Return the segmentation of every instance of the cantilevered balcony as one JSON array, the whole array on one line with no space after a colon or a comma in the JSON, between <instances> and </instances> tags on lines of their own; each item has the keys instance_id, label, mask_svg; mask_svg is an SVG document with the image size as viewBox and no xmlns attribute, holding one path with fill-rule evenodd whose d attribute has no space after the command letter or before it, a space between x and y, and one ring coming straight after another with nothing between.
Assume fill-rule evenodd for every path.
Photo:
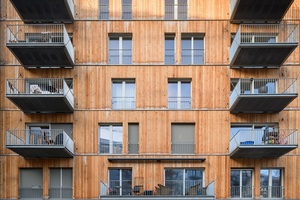
<instances>
[{"instance_id":1,"label":"cantilevered balcony","mask_svg":"<svg viewBox=\"0 0 300 200\"><path fill-rule=\"evenodd\" d=\"M10 0L10 1L15 8L22 20L26 23L54 23L52 22L59 23L72 23L74 20L74 5L73 0L25 0L27 1L21 0Z\"/></svg>"},{"instance_id":2,"label":"cantilevered balcony","mask_svg":"<svg viewBox=\"0 0 300 200\"><path fill-rule=\"evenodd\" d=\"M276 113L282 110L291 102L298 96L297 83L297 79L291 78L277 78L273 79L240 79L236 82L237 81L232 81L233 89L230 96L230 113Z\"/></svg>"},{"instance_id":3,"label":"cantilevered balcony","mask_svg":"<svg viewBox=\"0 0 300 200\"><path fill-rule=\"evenodd\" d=\"M298 45L298 26L293 24L277 24L273 25L259 24L244 24L239 26L239 28L231 45L230 52L230 64L231 68L260 68L264 67L269 68L277 68L281 66Z\"/></svg>"},{"instance_id":4,"label":"cantilevered balcony","mask_svg":"<svg viewBox=\"0 0 300 200\"><path fill-rule=\"evenodd\" d=\"M126 199L130 200L134 199L157 200L187 200L195 200L204 199L206 200L211 199L215 199L215 184L213 180L207 185L204 184L204 180L174 180L170 180L160 181L160 177L157 177L157 180L146 180L138 185L133 185L135 184L133 180L122 181L122 186L120 186L120 181L111 180L107 182L102 180L100 183L100 196L101 200L121 200Z\"/></svg>"},{"instance_id":5,"label":"cantilevered balcony","mask_svg":"<svg viewBox=\"0 0 300 200\"><path fill-rule=\"evenodd\" d=\"M74 155L74 143L72 139L67 135L67 133L62 130L52 130L32 129L27 130L8 130L6 136L6 148L7 148L22 156L26 158L72 158Z\"/></svg>"},{"instance_id":6,"label":"cantilevered balcony","mask_svg":"<svg viewBox=\"0 0 300 200\"><path fill-rule=\"evenodd\" d=\"M276 130L272 131L260 130L240 130L231 138L230 143L230 157L233 158L277 158L286 154L294 149L298 147L298 130Z\"/></svg>"},{"instance_id":7,"label":"cantilevered balcony","mask_svg":"<svg viewBox=\"0 0 300 200\"><path fill-rule=\"evenodd\" d=\"M7 25L7 38L6 45L19 61L25 68L74 68L74 49L73 45L64 25L63 24L43 25L38 24L36 25Z\"/></svg>"},{"instance_id":8,"label":"cantilevered balcony","mask_svg":"<svg viewBox=\"0 0 300 200\"><path fill-rule=\"evenodd\" d=\"M230 21L233 23L266 23L264 22L275 23L280 22L294 1L295 0L231 0L230 3Z\"/></svg>"},{"instance_id":9,"label":"cantilevered balcony","mask_svg":"<svg viewBox=\"0 0 300 200\"><path fill-rule=\"evenodd\" d=\"M74 97L72 91L70 87L64 79L45 78L41 79L31 78L33 79L8 79L6 89L6 97L10 100L25 113L69 113L74 111Z\"/></svg>"}]
</instances>

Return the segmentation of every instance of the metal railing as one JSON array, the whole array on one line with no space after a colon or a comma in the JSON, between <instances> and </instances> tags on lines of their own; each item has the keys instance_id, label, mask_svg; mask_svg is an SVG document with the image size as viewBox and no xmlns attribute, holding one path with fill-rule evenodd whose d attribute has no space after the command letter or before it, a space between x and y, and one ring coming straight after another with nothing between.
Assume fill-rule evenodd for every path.
<instances>
[{"instance_id":1,"label":"metal railing","mask_svg":"<svg viewBox=\"0 0 300 200\"><path fill-rule=\"evenodd\" d=\"M132 64L132 49L109 49L109 64Z\"/></svg>"},{"instance_id":2,"label":"metal railing","mask_svg":"<svg viewBox=\"0 0 300 200\"><path fill-rule=\"evenodd\" d=\"M109 142L109 143L106 141L102 141L102 140L100 137L99 152L101 154L122 154L123 152L123 146L122 142Z\"/></svg>"},{"instance_id":3,"label":"metal railing","mask_svg":"<svg viewBox=\"0 0 300 200\"><path fill-rule=\"evenodd\" d=\"M236 85L231 93L230 98L230 106L232 106L238 97L240 95L244 94L255 95L259 94L266 95L272 95L276 94L278 95L283 94L281 95L288 94L294 94L298 93L297 84L297 79L295 78L284 78L262 79L254 79L250 78L252 79L240 79Z\"/></svg>"},{"instance_id":4,"label":"metal railing","mask_svg":"<svg viewBox=\"0 0 300 200\"><path fill-rule=\"evenodd\" d=\"M64 130L60 129L53 129L49 130L43 129L29 129L25 130L8 130L6 133L6 146L60 146L64 146L72 152L74 152L74 143L73 141L67 134Z\"/></svg>"},{"instance_id":5,"label":"metal railing","mask_svg":"<svg viewBox=\"0 0 300 200\"><path fill-rule=\"evenodd\" d=\"M263 198L283 198L284 191L284 187L282 186L264 186L260 187L260 197Z\"/></svg>"},{"instance_id":6,"label":"metal railing","mask_svg":"<svg viewBox=\"0 0 300 200\"><path fill-rule=\"evenodd\" d=\"M187 19L188 11L187 13L188 7L188 5L186 4L175 4L171 5L165 5L165 20L185 20Z\"/></svg>"},{"instance_id":7,"label":"metal railing","mask_svg":"<svg viewBox=\"0 0 300 200\"><path fill-rule=\"evenodd\" d=\"M181 64L204 64L204 49L182 49L181 52Z\"/></svg>"},{"instance_id":8,"label":"metal railing","mask_svg":"<svg viewBox=\"0 0 300 200\"><path fill-rule=\"evenodd\" d=\"M32 199L37 198L39 199L43 198L43 188L40 186L33 186L31 187L20 187L19 190L19 196L21 199L24 198L28 198Z\"/></svg>"},{"instance_id":9,"label":"metal railing","mask_svg":"<svg viewBox=\"0 0 300 200\"><path fill-rule=\"evenodd\" d=\"M214 196L214 181L210 182L211 183L205 186L205 180L164 180L166 181L158 180L146 180L142 183L135 185L133 180L111 180L107 182L103 181L100 181L100 196L130 196L138 198L142 195L143 196L150 196L154 195L159 196L166 196L164 195L173 196Z\"/></svg>"},{"instance_id":10,"label":"metal railing","mask_svg":"<svg viewBox=\"0 0 300 200\"><path fill-rule=\"evenodd\" d=\"M171 109L191 109L191 97L169 97L168 100L168 108Z\"/></svg>"},{"instance_id":11,"label":"metal railing","mask_svg":"<svg viewBox=\"0 0 300 200\"><path fill-rule=\"evenodd\" d=\"M134 104L136 104L135 97L112 97L112 109L127 109L132 110L130 109L135 109L136 105Z\"/></svg>"},{"instance_id":12,"label":"metal railing","mask_svg":"<svg viewBox=\"0 0 300 200\"><path fill-rule=\"evenodd\" d=\"M138 154L139 152L139 144L137 143L128 143L128 154Z\"/></svg>"},{"instance_id":13,"label":"metal railing","mask_svg":"<svg viewBox=\"0 0 300 200\"><path fill-rule=\"evenodd\" d=\"M70 187L50 187L49 190L49 198L72 198L73 196L73 189Z\"/></svg>"},{"instance_id":14,"label":"metal railing","mask_svg":"<svg viewBox=\"0 0 300 200\"><path fill-rule=\"evenodd\" d=\"M171 146L171 153L174 154L195 154L195 144L193 143L172 143Z\"/></svg>"},{"instance_id":15,"label":"metal railing","mask_svg":"<svg viewBox=\"0 0 300 200\"><path fill-rule=\"evenodd\" d=\"M263 146L271 146L269 145L276 146L293 146L298 145L298 130L282 129L270 131L264 130L257 130L253 129L255 130L241 130L239 131L231 138L230 143L230 153L232 152L238 147L242 145Z\"/></svg>"},{"instance_id":16,"label":"metal railing","mask_svg":"<svg viewBox=\"0 0 300 200\"><path fill-rule=\"evenodd\" d=\"M233 186L229 189L231 189L231 198L253 198L254 194L254 187L252 186Z\"/></svg>"}]
</instances>

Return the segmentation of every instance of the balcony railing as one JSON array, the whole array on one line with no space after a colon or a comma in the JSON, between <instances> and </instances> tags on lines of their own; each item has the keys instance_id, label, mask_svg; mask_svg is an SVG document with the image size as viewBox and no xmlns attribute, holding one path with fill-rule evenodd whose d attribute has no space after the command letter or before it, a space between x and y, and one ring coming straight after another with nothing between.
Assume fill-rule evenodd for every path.
<instances>
[{"instance_id":1,"label":"balcony railing","mask_svg":"<svg viewBox=\"0 0 300 200\"><path fill-rule=\"evenodd\" d=\"M164 185L161 181L155 180L145 180L144 183L139 183L138 185L134 185L134 181L130 180L121 180L123 181L115 180L111 180L106 183L102 181L100 183L100 197L105 199L106 196L115 196L135 198L138 199L142 197L160 198L162 196L168 196L168 199L174 197L183 196L187 198L191 196L205 197L209 199L213 198L215 194L214 193L214 181L207 185L204 185L205 181L203 180L165 180Z\"/></svg>"},{"instance_id":2,"label":"balcony railing","mask_svg":"<svg viewBox=\"0 0 300 200\"><path fill-rule=\"evenodd\" d=\"M62 24L32 24L28 25L7 25L7 37L6 44L15 55L18 59L23 65L48 66L55 65L54 61L58 62L57 63L57 67L65 65L74 65L74 48L65 26ZM55 54L62 53L57 51L59 47L63 54L64 50L64 60L62 61L54 55L55 59L50 56L54 48ZM48 54L47 59L41 60L36 57L40 57L38 56L36 51L40 51L45 50ZM19 53L20 49L27 52L26 57ZM30 52L35 54L35 56L30 54L30 57L29 54ZM50 47L48 48L41 49L41 47Z\"/></svg>"},{"instance_id":3,"label":"balcony railing","mask_svg":"<svg viewBox=\"0 0 300 200\"><path fill-rule=\"evenodd\" d=\"M249 156L262 157L278 157L294 149L298 146L298 130L293 130L282 129L278 130L271 131L265 130L240 130L231 138L230 143L230 149L229 151L232 157L240 152L237 151L243 151L242 158L243 156L247 157ZM266 149L274 149L274 151L266 151ZM256 153L262 155L251 155ZM255 150L262 150L254 153ZM250 154L248 156L247 152Z\"/></svg>"},{"instance_id":4,"label":"balcony railing","mask_svg":"<svg viewBox=\"0 0 300 200\"><path fill-rule=\"evenodd\" d=\"M139 152L139 144L137 143L128 143L128 153L131 154L138 154Z\"/></svg>"},{"instance_id":5,"label":"balcony railing","mask_svg":"<svg viewBox=\"0 0 300 200\"><path fill-rule=\"evenodd\" d=\"M171 109L191 109L191 97L169 97L168 100L168 108Z\"/></svg>"},{"instance_id":6,"label":"balcony railing","mask_svg":"<svg viewBox=\"0 0 300 200\"><path fill-rule=\"evenodd\" d=\"M298 45L298 26L294 24L241 24L239 28L231 45L230 52L230 65L242 65L246 66L251 65L263 66L276 65L280 65L286 60L289 55ZM257 49L261 51L257 56L255 53L255 60L251 57L253 53L252 51L257 51ZM274 54L270 49L276 53L278 50L279 47L282 52L278 52L277 59L275 55L272 55L272 59L270 58L270 54ZM242 52L241 49L246 49ZM248 60L246 56L249 56Z\"/></svg>"},{"instance_id":7,"label":"balcony railing","mask_svg":"<svg viewBox=\"0 0 300 200\"><path fill-rule=\"evenodd\" d=\"M49 190L49 198L52 199L52 198L59 199L67 198L72 199L73 195L73 189L70 187L50 187Z\"/></svg>"},{"instance_id":8,"label":"balcony railing","mask_svg":"<svg viewBox=\"0 0 300 200\"><path fill-rule=\"evenodd\" d=\"M12 100L17 106L25 112L69 112L74 110L74 96L72 90L68 85L64 79L60 78L31 78L27 79L7 79L6 92L6 96ZM39 107L39 104L31 105L34 100L39 101L35 103L44 103L43 105ZM49 105L45 103L50 101L55 104ZM17 100L22 98L22 101ZM49 97L46 99L43 97ZM64 100L62 102L62 96ZM64 104L65 108L62 107Z\"/></svg>"},{"instance_id":9,"label":"balcony railing","mask_svg":"<svg viewBox=\"0 0 300 200\"><path fill-rule=\"evenodd\" d=\"M51 156L58 157L71 157L74 153L74 143L72 139L63 130L59 129L44 130L42 129L30 129L26 130L8 130L6 133L6 147L25 157L53 157ZM67 153L63 150L59 152L58 148L66 149Z\"/></svg>"},{"instance_id":10,"label":"balcony railing","mask_svg":"<svg viewBox=\"0 0 300 200\"><path fill-rule=\"evenodd\" d=\"M185 20L187 19L187 15L188 5L186 4L176 4L172 5L165 5L165 20Z\"/></svg>"},{"instance_id":11,"label":"balcony railing","mask_svg":"<svg viewBox=\"0 0 300 200\"><path fill-rule=\"evenodd\" d=\"M201 65L204 64L204 49L182 49L181 52L181 62L183 65L188 64L197 64Z\"/></svg>"},{"instance_id":12,"label":"balcony railing","mask_svg":"<svg viewBox=\"0 0 300 200\"><path fill-rule=\"evenodd\" d=\"M120 109L131 110L136 108L136 107L135 103L136 105L135 97L113 97L112 100L112 109L117 109L115 110Z\"/></svg>"},{"instance_id":13,"label":"balcony railing","mask_svg":"<svg viewBox=\"0 0 300 200\"><path fill-rule=\"evenodd\" d=\"M231 198L250 198L252 199L254 195L254 187L252 186L232 186L231 189Z\"/></svg>"},{"instance_id":14,"label":"balcony railing","mask_svg":"<svg viewBox=\"0 0 300 200\"><path fill-rule=\"evenodd\" d=\"M109 64L132 64L132 49L109 49Z\"/></svg>"},{"instance_id":15,"label":"balcony railing","mask_svg":"<svg viewBox=\"0 0 300 200\"><path fill-rule=\"evenodd\" d=\"M172 143L171 146L172 154L195 154L195 144L193 143L188 142L186 143Z\"/></svg>"},{"instance_id":16,"label":"balcony railing","mask_svg":"<svg viewBox=\"0 0 300 200\"><path fill-rule=\"evenodd\" d=\"M297 83L297 79L293 78L285 78L263 79L249 79L240 79L237 83L231 82L234 87L231 93L230 98L230 112L233 113L277 113L281 111L289 105L298 95Z\"/></svg>"},{"instance_id":17,"label":"balcony railing","mask_svg":"<svg viewBox=\"0 0 300 200\"><path fill-rule=\"evenodd\" d=\"M284 187L282 186L261 186L260 189L260 197L263 198L281 198L279 199L283 198L284 191Z\"/></svg>"},{"instance_id":18,"label":"balcony railing","mask_svg":"<svg viewBox=\"0 0 300 200\"><path fill-rule=\"evenodd\" d=\"M19 190L19 195L20 199L26 199L24 198L31 199L42 199L43 197L43 188L40 186L34 186L30 187L20 187Z\"/></svg>"}]
</instances>

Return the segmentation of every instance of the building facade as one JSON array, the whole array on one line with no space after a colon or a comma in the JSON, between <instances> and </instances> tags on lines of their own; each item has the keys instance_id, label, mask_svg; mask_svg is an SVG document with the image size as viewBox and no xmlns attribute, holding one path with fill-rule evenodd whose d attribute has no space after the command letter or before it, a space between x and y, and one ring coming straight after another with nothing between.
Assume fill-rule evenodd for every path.
<instances>
[{"instance_id":1,"label":"building facade","mask_svg":"<svg viewBox=\"0 0 300 200\"><path fill-rule=\"evenodd\" d=\"M300 73L299 42L300 0L51 0L0 0L0 129L0 199L109 199L113 200L128 199L300 199L300 170L297 166L300 161L298 130L300 126L300 105L297 86Z\"/></svg>"}]
</instances>

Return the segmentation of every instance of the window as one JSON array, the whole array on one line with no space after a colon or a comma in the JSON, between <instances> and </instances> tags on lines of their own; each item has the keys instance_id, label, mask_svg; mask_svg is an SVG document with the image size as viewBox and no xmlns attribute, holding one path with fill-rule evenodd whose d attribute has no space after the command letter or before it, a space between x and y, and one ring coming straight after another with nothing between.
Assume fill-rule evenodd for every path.
<instances>
[{"instance_id":1,"label":"window","mask_svg":"<svg viewBox=\"0 0 300 200\"><path fill-rule=\"evenodd\" d=\"M283 198L283 194L282 177L282 170L280 169L261 169L260 172L260 193L261 197L266 198Z\"/></svg>"},{"instance_id":2,"label":"window","mask_svg":"<svg viewBox=\"0 0 300 200\"><path fill-rule=\"evenodd\" d=\"M24 169L20 169L20 176L19 193L19 197L23 199L42 199L43 197L43 170L40 168L35 169L33 168L28 168Z\"/></svg>"},{"instance_id":3,"label":"window","mask_svg":"<svg viewBox=\"0 0 300 200\"><path fill-rule=\"evenodd\" d=\"M168 20L183 20L187 19L187 0L165 0L165 19Z\"/></svg>"},{"instance_id":4,"label":"window","mask_svg":"<svg viewBox=\"0 0 300 200\"><path fill-rule=\"evenodd\" d=\"M195 36L183 35L181 41L181 63L184 64L204 64L204 41L203 37L197 36Z\"/></svg>"},{"instance_id":5,"label":"window","mask_svg":"<svg viewBox=\"0 0 300 200\"><path fill-rule=\"evenodd\" d=\"M132 190L132 169L109 169L109 195L130 195Z\"/></svg>"},{"instance_id":6,"label":"window","mask_svg":"<svg viewBox=\"0 0 300 200\"><path fill-rule=\"evenodd\" d=\"M253 171L250 169L245 169L241 170L237 169L233 169L232 171L231 169L231 198L253 198Z\"/></svg>"},{"instance_id":7,"label":"window","mask_svg":"<svg viewBox=\"0 0 300 200\"><path fill-rule=\"evenodd\" d=\"M103 20L108 20L109 18L109 0L99 0L100 7L99 9L100 11L99 18Z\"/></svg>"},{"instance_id":8,"label":"window","mask_svg":"<svg viewBox=\"0 0 300 200\"><path fill-rule=\"evenodd\" d=\"M170 195L199 195L203 194L204 181L203 177L204 171L203 169L165 169L165 184L169 189Z\"/></svg>"},{"instance_id":9,"label":"window","mask_svg":"<svg viewBox=\"0 0 300 200\"><path fill-rule=\"evenodd\" d=\"M132 40L131 36L110 36L109 39L109 64L132 64Z\"/></svg>"},{"instance_id":10,"label":"window","mask_svg":"<svg viewBox=\"0 0 300 200\"><path fill-rule=\"evenodd\" d=\"M245 142L249 141L253 142L253 145L274 144L278 143L279 141L279 133L278 124L232 124L231 127L231 138L235 137L238 138L241 143Z\"/></svg>"},{"instance_id":11,"label":"window","mask_svg":"<svg viewBox=\"0 0 300 200\"><path fill-rule=\"evenodd\" d=\"M122 19L132 19L132 0L122 0Z\"/></svg>"},{"instance_id":12,"label":"window","mask_svg":"<svg viewBox=\"0 0 300 200\"><path fill-rule=\"evenodd\" d=\"M135 109L135 80L113 80L112 87L112 109Z\"/></svg>"},{"instance_id":13,"label":"window","mask_svg":"<svg viewBox=\"0 0 300 200\"><path fill-rule=\"evenodd\" d=\"M71 199L73 195L72 186L72 169L62 168L53 168L51 169L50 170L50 177L49 194L49 198L56 198L58 199L67 198Z\"/></svg>"},{"instance_id":14,"label":"window","mask_svg":"<svg viewBox=\"0 0 300 200\"><path fill-rule=\"evenodd\" d=\"M194 134L195 129L195 125L193 124L172 124L171 129L171 140L172 144L171 151L172 149L172 154L194 154L194 138L195 132Z\"/></svg>"},{"instance_id":15,"label":"window","mask_svg":"<svg viewBox=\"0 0 300 200\"><path fill-rule=\"evenodd\" d=\"M123 145L122 140L123 142L123 130L122 125L100 125L99 128L99 133L100 137L99 142L99 153L102 154L120 154L122 153Z\"/></svg>"},{"instance_id":16,"label":"window","mask_svg":"<svg viewBox=\"0 0 300 200\"><path fill-rule=\"evenodd\" d=\"M175 64L175 35L165 35L165 64Z\"/></svg>"},{"instance_id":17,"label":"window","mask_svg":"<svg viewBox=\"0 0 300 200\"><path fill-rule=\"evenodd\" d=\"M168 108L171 109L191 109L191 81L189 80L174 80L170 79L168 82Z\"/></svg>"},{"instance_id":18,"label":"window","mask_svg":"<svg viewBox=\"0 0 300 200\"><path fill-rule=\"evenodd\" d=\"M129 124L128 125L128 153L131 154L138 154L139 152L139 124L131 123Z\"/></svg>"}]
</instances>

